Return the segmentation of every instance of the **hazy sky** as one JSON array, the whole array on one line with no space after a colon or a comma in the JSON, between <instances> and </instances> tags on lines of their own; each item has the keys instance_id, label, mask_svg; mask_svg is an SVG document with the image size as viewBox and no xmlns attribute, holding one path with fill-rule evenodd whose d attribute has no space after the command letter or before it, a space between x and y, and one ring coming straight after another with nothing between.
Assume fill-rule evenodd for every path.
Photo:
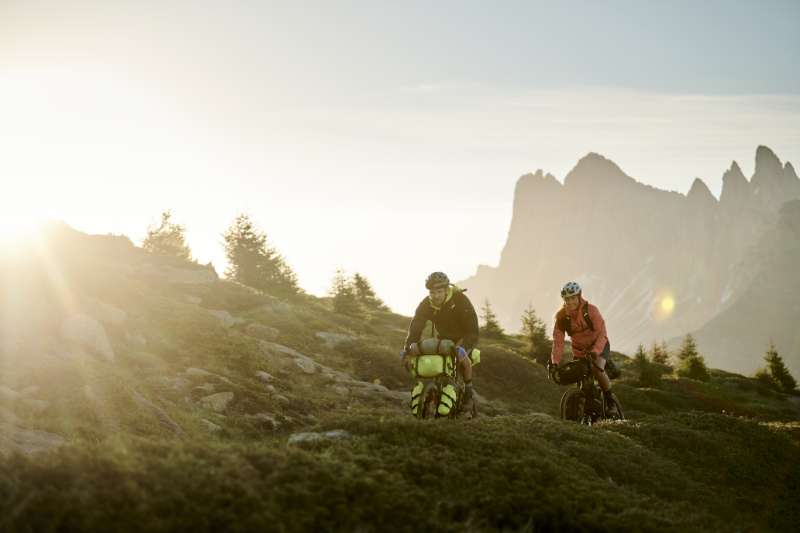
<instances>
[{"instance_id":1,"label":"hazy sky","mask_svg":"<svg viewBox=\"0 0 800 533\"><path fill-rule=\"evenodd\" d=\"M0 2L0 213L2 225L30 215L57 217L86 232L127 234L137 243L162 209L170 208L187 229L196 258L224 267L220 235L239 210L250 213L297 271L302 286L312 293L323 294L337 265L363 272L392 307L407 314L423 294L422 280L430 270L445 270L457 279L471 275L479 263L496 264L509 226L514 184L520 175L541 168L561 178L590 150L604 154L640 181L685 193L697 175L718 195L723 172L735 158L749 176L757 144L770 145L781 159L800 163L799 2L503 2L491 7L485 2L326 2L314 3L240 2Z\"/></svg>"}]
</instances>

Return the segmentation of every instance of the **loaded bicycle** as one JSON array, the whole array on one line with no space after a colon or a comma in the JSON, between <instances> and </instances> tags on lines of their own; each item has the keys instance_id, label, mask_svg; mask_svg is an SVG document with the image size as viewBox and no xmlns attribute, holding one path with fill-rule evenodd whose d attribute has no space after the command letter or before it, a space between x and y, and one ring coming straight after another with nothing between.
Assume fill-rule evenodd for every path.
<instances>
[{"instance_id":1,"label":"loaded bicycle","mask_svg":"<svg viewBox=\"0 0 800 533\"><path fill-rule=\"evenodd\" d=\"M452 340L430 338L417 343L408 370L418 380L412 391L411 404L412 414L417 418L423 419L432 418L457 418L465 415L470 418L477 415L477 406L473 397L470 405L464 405L464 396L465 384L456 364L456 345ZM480 351L474 348L469 355L473 365L480 361Z\"/></svg>"},{"instance_id":2,"label":"loaded bicycle","mask_svg":"<svg viewBox=\"0 0 800 533\"><path fill-rule=\"evenodd\" d=\"M620 402L616 395L611 393L611 398L607 399L596 382L591 369L591 362L585 358L580 358L563 365L551 368L550 375L554 382L561 385L576 385L575 389L567 391L563 394L560 404L560 415L562 419L574 421L589 426L601 420L625 420L624 413ZM610 360L606 367L606 372L612 380L618 373Z\"/></svg>"}]
</instances>

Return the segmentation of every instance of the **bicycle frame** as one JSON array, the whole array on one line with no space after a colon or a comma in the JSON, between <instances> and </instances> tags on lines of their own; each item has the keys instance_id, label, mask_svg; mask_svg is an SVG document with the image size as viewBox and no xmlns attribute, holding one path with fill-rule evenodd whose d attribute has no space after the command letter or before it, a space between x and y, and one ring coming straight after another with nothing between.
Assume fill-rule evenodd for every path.
<instances>
[{"instance_id":1,"label":"bicycle frame","mask_svg":"<svg viewBox=\"0 0 800 533\"><path fill-rule=\"evenodd\" d=\"M605 398L597 385L590 364L591 364L587 359L585 375L576 383L576 387L580 392L581 398L583 405L579 423L591 426L593 423L606 418L606 411ZM574 392L566 391L562 397L561 404L561 412L562 418L566 418L566 404Z\"/></svg>"}]
</instances>

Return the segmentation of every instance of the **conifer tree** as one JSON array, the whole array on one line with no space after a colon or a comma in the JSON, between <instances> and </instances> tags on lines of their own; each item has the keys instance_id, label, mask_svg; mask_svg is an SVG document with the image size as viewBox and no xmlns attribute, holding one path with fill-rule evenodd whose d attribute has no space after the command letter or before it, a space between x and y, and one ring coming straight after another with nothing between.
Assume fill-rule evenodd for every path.
<instances>
[{"instance_id":1,"label":"conifer tree","mask_svg":"<svg viewBox=\"0 0 800 533\"><path fill-rule=\"evenodd\" d=\"M335 272L330 292L333 300L333 308L336 313L352 316L360 316L362 313L362 308L357 295L353 280L348 278L343 269L339 268Z\"/></svg>"},{"instance_id":2,"label":"conifer tree","mask_svg":"<svg viewBox=\"0 0 800 533\"><path fill-rule=\"evenodd\" d=\"M645 351L644 345L640 344L638 347L633 359L633 363L634 367L638 373L639 378L638 380L640 385L646 387L656 387L660 380L660 373L657 367L652 364ZM658 346L654 345L654 349Z\"/></svg>"},{"instance_id":3,"label":"conifer tree","mask_svg":"<svg viewBox=\"0 0 800 533\"><path fill-rule=\"evenodd\" d=\"M704 358L698 353L696 344L692 335L687 333L682 346L677 356L678 360L677 371L678 375L704 381L709 381L710 377Z\"/></svg>"},{"instance_id":4,"label":"conifer tree","mask_svg":"<svg viewBox=\"0 0 800 533\"><path fill-rule=\"evenodd\" d=\"M356 298L365 308L377 310L385 310L387 309L384 303L376 294L367 278L359 273L355 273L352 280L353 288L355 292Z\"/></svg>"},{"instance_id":5,"label":"conifer tree","mask_svg":"<svg viewBox=\"0 0 800 533\"><path fill-rule=\"evenodd\" d=\"M786 366L782 358L778 353L774 343L771 343L764 357L767 366L757 372L756 377L759 380L782 392L789 393L794 392L797 387L797 382L791 374Z\"/></svg>"},{"instance_id":6,"label":"conifer tree","mask_svg":"<svg viewBox=\"0 0 800 533\"><path fill-rule=\"evenodd\" d=\"M480 334L488 338L501 338L505 336L505 333L503 329L500 325L491 307L489 300L486 299L481 313L481 317L484 321L484 325L480 329Z\"/></svg>"},{"instance_id":7,"label":"conifer tree","mask_svg":"<svg viewBox=\"0 0 800 533\"><path fill-rule=\"evenodd\" d=\"M545 323L539 318L531 304L523 311L521 319L522 325L522 332L530 344L529 354L533 359L544 365L549 358L551 349L551 342L547 339Z\"/></svg>"},{"instance_id":8,"label":"conifer tree","mask_svg":"<svg viewBox=\"0 0 800 533\"><path fill-rule=\"evenodd\" d=\"M172 212L168 210L162 213L160 223L157 227L152 225L148 227L147 234L142 243L142 248L151 253L164 256L177 257L189 261L191 260L191 252L185 240L185 227L171 222Z\"/></svg>"},{"instance_id":9,"label":"conifer tree","mask_svg":"<svg viewBox=\"0 0 800 533\"><path fill-rule=\"evenodd\" d=\"M226 256L229 263L226 273L226 277L269 294L280 296L294 296L300 292L295 274L278 252L268 244L266 236L246 214L239 214L223 236Z\"/></svg>"},{"instance_id":10,"label":"conifer tree","mask_svg":"<svg viewBox=\"0 0 800 533\"><path fill-rule=\"evenodd\" d=\"M697 348L695 340L691 334L687 334L684 340L680 350L677 355L677 360L682 361L687 360L687 359L698 356Z\"/></svg>"},{"instance_id":11,"label":"conifer tree","mask_svg":"<svg viewBox=\"0 0 800 533\"><path fill-rule=\"evenodd\" d=\"M651 361L654 363L665 365L669 364L669 355L666 344L663 340L661 344L654 342L651 349Z\"/></svg>"}]
</instances>

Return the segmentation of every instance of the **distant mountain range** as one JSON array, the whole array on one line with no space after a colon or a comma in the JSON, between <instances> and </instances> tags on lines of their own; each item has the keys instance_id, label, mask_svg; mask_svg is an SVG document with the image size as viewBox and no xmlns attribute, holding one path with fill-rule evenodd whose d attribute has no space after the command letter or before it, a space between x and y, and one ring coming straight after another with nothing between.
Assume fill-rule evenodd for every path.
<instances>
[{"instance_id":1,"label":"distant mountain range","mask_svg":"<svg viewBox=\"0 0 800 533\"><path fill-rule=\"evenodd\" d=\"M521 177L516 185L512 222L498 267L479 266L475 275L461 283L478 303L488 297L503 326L517 331L522 310L530 303L551 326L553 313L560 306L559 287L568 280L577 280L583 285L586 298L598 305L606 318L613 348L630 352L640 343L672 339L696 331L700 348L713 366L750 373L763 364L761 357L771 339L797 375L800 369L800 257L800 214L797 204L784 204L800 198L800 181L791 163L783 164L770 148L758 146L754 173L748 181L735 160L724 174L722 193L718 201L702 180L696 178L687 195L659 190L627 176L615 163L593 152L580 160L561 183L541 170Z\"/></svg>"}]
</instances>

